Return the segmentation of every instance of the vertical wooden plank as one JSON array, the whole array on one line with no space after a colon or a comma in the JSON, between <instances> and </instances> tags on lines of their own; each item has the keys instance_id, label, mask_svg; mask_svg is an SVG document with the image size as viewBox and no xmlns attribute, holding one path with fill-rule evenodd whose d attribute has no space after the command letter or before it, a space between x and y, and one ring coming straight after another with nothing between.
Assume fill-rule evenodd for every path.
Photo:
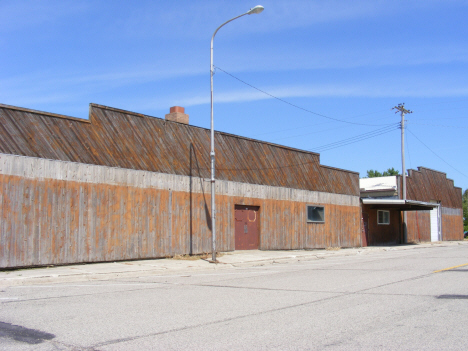
<instances>
[{"instance_id":1,"label":"vertical wooden plank","mask_svg":"<svg viewBox=\"0 0 468 351\"><path fill-rule=\"evenodd\" d=\"M12 237L12 244L10 248L10 260L13 266L21 266L22 264L19 255L21 251L20 245L23 239L23 235L22 231L23 229L21 225L22 219L23 188L24 182L21 177L15 177L15 191L13 192L12 211L13 209L12 216L13 220L11 233Z\"/></svg>"},{"instance_id":2,"label":"vertical wooden plank","mask_svg":"<svg viewBox=\"0 0 468 351\"><path fill-rule=\"evenodd\" d=\"M152 187L148 193L149 201L149 234L150 240L149 238L151 249L151 257L158 257L159 248L160 244L158 239L157 226L157 213L158 191Z\"/></svg>"},{"instance_id":3,"label":"vertical wooden plank","mask_svg":"<svg viewBox=\"0 0 468 351\"><path fill-rule=\"evenodd\" d=\"M67 262L67 250L66 248L68 243L67 230L69 230L69 216L67 198L67 181L62 180L58 180L60 185L60 189L59 200L57 205L58 217L58 221L57 225L58 229L58 244L59 248L57 258L58 256L58 263Z\"/></svg>"},{"instance_id":4,"label":"vertical wooden plank","mask_svg":"<svg viewBox=\"0 0 468 351\"><path fill-rule=\"evenodd\" d=\"M78 221L79 213L79 192L76 181L69 181L67 185L68 190L67 195L67 202L68 220L69 222L67 228L67 239L66 243L67 248L66 252L67 258L67 263L77 262L77 243L79 227L79 219Z\"/></svg>"},{"instance_id":5,"label":"vertical wooden plank","mask_svg":"<svg viewBox=\"0 0 468 351\"><path fill-rule=\"evenodd\" d=\"M119 186L109 185L106 190L108 199L108 209L106 212L106 235L108 258L109 261L115 260L115 248L120 244L116 239L115 232L116 230L115 225L118 220L118 203L116 200L116 193Z\"/></svg>"},{"instance_id":6,"label":"vertical wooden plank","mask_svg":"<svg viewBox=\"0 0 468 351\"><path fill-rule=\"evenodd\" d=\"M85 202L86 200L85 193L86 183L80 183L79 188L78 219L78 227L77 250L77 255L79 260L86 263L86 231L85 227L86 225L85 214L87 211Z\"/></svg>"},{"instance_id":7,"label":"vertical wooden plank","mask_svg":"<svg viewBox=\"0 0 468 351\"><path fill-rule=\"evenodd\" d=\"M7 186L8 182L7 181L7 176L0 174L0 220L1 218L0 225L0 267L10 267L7 254L7 242L9 238L7 234L7 228L6 230L7 225L8 211L6 203L6 198L8 197L3 194L7 194L8 189Z\"/></svg>"},{"instance_id":8,"label":"vertical wooden plank","mask_svg":"<svg viewBox=\"0 0 468 351\"><path fill-rule=\"evenodd\" d=\"M125 201L126 207L125 212L126 232L125 230L126 236L126 243L127 243L126 247L125 256L121 259L128 259L133 257L134 247L133 236L132 209L134 205L133 200L133 189L131 186L127 186L126 203Z\"/></svg>"},{"instance_id":9,"label":"vertical wooden plank","mask_svg":"<svg viewBox=\"0 0 468 351\"><path fill-rule=\"evenodd\" d=\"M52 234L52 206L53 198L52 191L50 185L50 181L45 180L43 184L44 189L43 198L43 204L41 218L41 234L40 238L41 244L40 256L40 260L39 264L45 264L50 263L51 238Z\"/></svg>"},{"instance_id":10,"label":"vertical wooden plank","mask_svg":"<svg viewBox=\"0 0 468 351\"><path fill-rule=\"evenodd\" d=\"M34 246L34 189L33 182L30 178L25 179L26 184L24 194L23 217L24 217L23 226L23 230L25 234L24 243L24 251L22 260L23 260L25 266L29 266L33 264Z\"/></svg>"},{"instance_id":11,"label":"vertical wooden plank","mask_svg":"<svg viewBox=\"0 0 468 351\"><path fill-rule=\"evenodd\" d=\"M95 240L96 252L96 256L95 260L100 261L107 260L108 254L108 245L106 233L106 223L107 211L109 211L107 200L107 192L106 190L108 186L107 184L101 184L97 183L99 184L95 184L97 198L96 201L96 236ZM97 175L99 180L100 174Z\"/></svg>"},{"instance_id":12,"label":"vertical wooden plank","mask_svg":"<svg viewBox=\"0 0 468 351\"><path fill-rule=\"evenodd\" d=\"M169 190L168 207L168 228L169 242L170 248L169 246L167 254L171 256L174 254L173 233L173 195L172 190Z\"/></svg>"},{"instance_id":13,"label":"vertical wooden plank","mask_svg":"<svg viewBox=\"0 0 468 351\"><path fill-rule=\"evenodd\" d=\"M127 231L126 211L127 209L127 192L128 194L127 186L123 185L119 189L120 202L119 205L119 224L117 234L119 245L115 252L115 259L124 259L127 249L127 236L128 238Z\"/></svg>"},{"instance_id":14,"label":"vertical wooden plank","mask_svg":"<svg viewBox=\"0 0 468 351\"><path fill-rule=\"evenodd\" d=\"M37 265L39 256L40 245L39 241L40 211L40 207L41 205L39 196L41 187L39 181L36 179L30 179L31 189L31 226L30 233L31 237L30 241L30 250L31 254L30 263L32 265Z\"/></svg>"},{"instance_id":15,"label":"vertical wooden plank","mask_svg":"<svg viewBox=\"0 0 468 351\"><path fill-rule=\"evenodd\" d=\"M57 208L57 204L60 198L60 188L57 179L52 179L49 183L49 190L51 195L49 199L50 200L49 210L50 208L50 216L48 220L50 221L49 227L50 229L49 245L48 256L46 263L50 263L55 264L58 262L58 258L59 254L57 249L58 225L59 212ZM54 171L55 169L51 170Z\"/></svg>"}]
</instances>

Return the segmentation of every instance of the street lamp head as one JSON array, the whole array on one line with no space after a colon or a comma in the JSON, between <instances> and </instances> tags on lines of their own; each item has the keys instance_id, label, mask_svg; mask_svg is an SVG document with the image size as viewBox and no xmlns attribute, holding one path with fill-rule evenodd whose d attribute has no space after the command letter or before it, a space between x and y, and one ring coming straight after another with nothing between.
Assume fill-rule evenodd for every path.
<instances>
[{"instance_id":1,"label":"street lamp head","mask_svg":"<svg viewBox=\"0 0 468 351\"><path fill-rule=\"evenodd\" d=\"M264 9L264 7L260 5L258 5L250 9L247 13L249 15L253 14L257 14L261 13Z\"/></svg>"}]
</instances>

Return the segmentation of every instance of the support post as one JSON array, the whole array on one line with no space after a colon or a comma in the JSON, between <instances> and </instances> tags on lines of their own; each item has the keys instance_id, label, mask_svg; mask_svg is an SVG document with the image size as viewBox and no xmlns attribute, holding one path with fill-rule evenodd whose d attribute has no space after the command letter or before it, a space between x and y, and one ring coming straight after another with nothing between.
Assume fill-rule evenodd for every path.
<instances>
[{"instance_id":1,"label":"support post","mask_svg":"<svg viewBox=\"0 0 468 351\"><path fill-rule=\"evenodd\" d=\"M405 155L404 134L405 126L405 122L404 117L405 115L413 112L404 108L404 103L403 103L396 106L392 108L397 110L396 113L401 112L401 146L402 168L402 199L406 201L406 178ZM407 243L407 215L406 211L403 211L403 224L402 222L403 230L403 243Z\"/></svg>"}]
</instances>

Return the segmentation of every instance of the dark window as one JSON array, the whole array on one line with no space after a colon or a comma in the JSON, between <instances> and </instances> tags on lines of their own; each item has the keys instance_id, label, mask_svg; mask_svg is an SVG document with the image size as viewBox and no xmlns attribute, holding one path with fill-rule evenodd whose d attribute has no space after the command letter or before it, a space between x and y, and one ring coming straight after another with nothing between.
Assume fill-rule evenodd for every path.
<instances>
[{"instance_id":1,"label":"dark window","mask_svg":"<svg viewBox=\"0 0 468 351\"><path fill-rule=\"evenodd\" d=\"M307 222L321 222L321 223L325 222L325 216L324 207L322 206L307 205Z\"/></svg>"},{"instance_id":2,"label":"dark window","mask_svg":"<svg viewBox=\"0 0 468 351\"><path fill-rule=\"evenodd\" d=\"M390 212L388 211L382 210L378 210L378 224L381 225L389 225L390 223Z\"/></svg>"}]
</instances>

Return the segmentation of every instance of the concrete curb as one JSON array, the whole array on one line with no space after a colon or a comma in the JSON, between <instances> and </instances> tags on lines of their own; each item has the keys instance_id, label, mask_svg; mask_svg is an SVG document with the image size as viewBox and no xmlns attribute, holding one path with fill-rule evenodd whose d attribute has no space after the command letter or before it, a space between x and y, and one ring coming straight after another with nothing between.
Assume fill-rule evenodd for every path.
<instances>
[{"instance_id":1,"label":"concrete curb","mask_svg":"<svg viewBox=\"0 0 468 351\"><path fill-rule=\"evenodd\" d=\"M4 271L0 271L0 288L11 286L41 284L50 284L92 281L100 281L123 278L131 278L155 275L161 276L169 274L182 273L204 270L220 270L235 267L249 267L262 266L270 264L281 264L330 258L344 256L368 255L372 253L399 250L411 250L430 247L447 247L457 245L468 245L468 241L457 241L455 242L445 242L425 243L414 245L352 248L333 250L301 250L279 251L239 251L223 253L215 264L203 259L193 260L162 259L83 264L64 266L45 267Z\"/></svg>"}]
</instances>

